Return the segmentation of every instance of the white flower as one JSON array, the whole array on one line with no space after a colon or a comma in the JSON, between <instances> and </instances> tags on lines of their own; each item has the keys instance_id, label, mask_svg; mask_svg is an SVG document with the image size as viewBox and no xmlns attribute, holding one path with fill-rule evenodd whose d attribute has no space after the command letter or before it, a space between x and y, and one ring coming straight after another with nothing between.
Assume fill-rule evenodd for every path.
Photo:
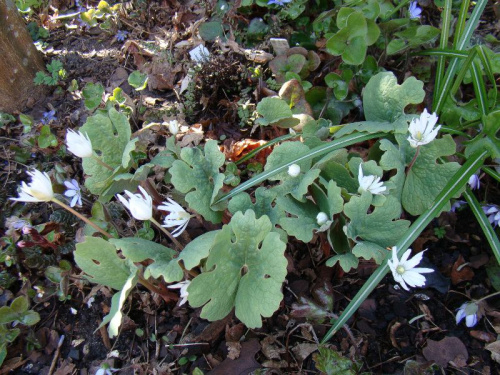
<instances>
[{"instance_id":1,"label":"white flower","mask_svg":"<svg viewBox=\"0 0 500 375\"><path fill-rule=\"evenodd\" d=\"M437 113L429 114L425 108L419 119L413 119L410 124L409 127L410 136L408 137L411 147L415 148L421 145L424 145L429 143L435 139L439 130L442 126L440 125L434 128L438 120Z\"/></svg>"},{"instance_id":2,"label":"white flower","mask_svg":"<svg viewBox=\"0 0 500 375\"><path fill-rule=\"evenodd\" d=\"M72 307L70 309L71 314L76 315L77 315L78 311Z\"/></svg>"},{"instance_id":3,"label":"white flower","mask_svg":"<svg viewBox=\"0 0 500 375\"><path fill-rule=\"evenodd\" d=\"M184 281L168 286L168 288L173 289L180 289L180 294L181 300L179 304L179 306L180 306L187 302L188 294L187 288L188 288L191 282L191 281L187 280L189 281Z\"/></svg>"},{"instance_id":4,"label":"white flower","mask_svg":"<svg viewBox=\"0 0 500 375\"><path fill-rule=\"evenodd\" d=\"M77 202L80 207L82 204L82 200L81 189L78 183L75 179L70 180L72 181L65 181L64 184L67 188L67 189L64 194L64 195L68 197L72 197L70 204L70 207L74 207Z\"/></svg>"},{"instance_id":5,"label":"white flower","mask_svg":"<svg viewBox=\"0 0 500 375\"><path fill-rule=\"evenodd\" d=\"M466 322L466 326L470 328L476 325L478 321L478 305L474 302L469 303L465 302L467 303L462 304L458 311L456 315L456 324L458 325L464 317Z\"/></svg>"},{"instance_id":6,"label":"white flower","mask_svg":"<svg viewBox=\"0 0 500 375\"><path fill-rule=\"evenodd\" d=\"M410 19L416 19L421 17L421 15L422 9L416 4L418 4L417 1L411 1L409 7Z\"/></svg>"},{"instance_id":7,"label":"white flower","mask_svg":"<svg viewBox=\"0 0 500 375\"><path fill-rule=\"evenodd\" d=\"M134 218L138 220L150 220L152 217L152 199L146 191L139 185L139 189L142 194L133 194L125 189L124 193L129 197L129 201L121 195L117 194L117 197L122 203L131 213Z\"/></svg>"},{"instance_id":8,"label":"white flower","mask_svg":"<svg viewBox=\"0 0 500 375\"><path fill-rule=\"evenodd\" d=\"M297 177L300 173L300 166L296 164L293 164L289 166L288 170L288 174L292 177Z\"/></svg>"},{"instance_id":9,"label":"white flower","mask_svg":"<svg viewBox=\"0 0 500 375\"><path fill-rule=\"evenodd\" d=\"M91 157L93 155L93 151L91 142L87 134L84 134L80 131L76 132L69 128L66 135L66 141L67 149L72 153L77 156L81 158L87 157Z\"/></svg>"},{"instance_id":10,"label":"white flower","mask_svg":"<svg viewBox=\"0 0 500 375\"><path fill-rule=\"evenodd\" d=\"M418 287L425 286L425 277L420 274L433 272L435 270L428 268L415 268L421 261L423 256L423 252L419 253L410 259L408 259L411 253L411 249L408 249L399 261L397 257L397 249L394 245L392 248L392 260L387 261L396 282L400 283L405 290L409 290L407 284L412 287L420 286Z\"/></svg>"},{"instance_id":11,"label":"white flower","mask_svg":"<svg viewBox=\"0 0 500 375\"><path fill-rule=\"evenodd\" d=\"M327 214L323 212L319 212L316 217L317 224L321 227L316 231L321 232L323 232L330 228L331 224L332 224L332 220L329 220L329 218Z\"/></svg>"},{"instance_id":12,"label":"white flower","mask_svg":"<svg viewBox=\"0 0 500 375\"><path fill-rule=\"evenodd\" d=\"M358 178L359 185L358 192L362 193L363 191L367 191L375 195L382 195L385 190L387 189L380 180L380 178L373 175L364 176L363 173L362 166L360 163L359 167Z\"/></svg>"},{"instance_id":13,"label":"white flower","mask_svg":"<svg viewBox=\"0 0 500 375\"><path fill-rule=\"evenodd\" d=\"M183 207L173 200L168 197L168 202L163 202L163 205L158 206L158 209L170 212L164 219L164 223L163 227L171 228L172 227L177 227L171 234L175 237L179 236L186 228L191 217L189 213L185 211Z\"/></svg>"},{"instance_id":14,"label":"white flower","mask_svg":"<svg viewBox=\"0 0 500 375\"><path fill-rule=\"evenodd\" d=\"M54 198L54 194L51 181L47 173L43 172L43 173L35 169L36 170L27 173L33 178L31 182L28 186L23 180L20 193L18 198L9 198L14 201L31 202L45 202L50 201Z\"/></svg>"},{"instance_id":15,"label":"white flower","mask_svg":"<svg viewBox=\"0 0 500 375\"><path fill-rule=\"evenodd\" d=\"M171 120L168 124L168 128L170 133L174 136L178 133L179 129L179 124L177 120Z\"/></svg>"}]
</instances>

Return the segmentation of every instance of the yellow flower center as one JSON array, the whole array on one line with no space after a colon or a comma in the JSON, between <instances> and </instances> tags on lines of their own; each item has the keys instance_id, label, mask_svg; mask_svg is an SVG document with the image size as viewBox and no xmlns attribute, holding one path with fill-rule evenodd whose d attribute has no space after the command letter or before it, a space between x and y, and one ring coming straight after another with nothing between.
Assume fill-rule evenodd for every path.
<instances>
[{"instance_id":1,"label":"yellow flower center","mask_svg":"<svg viewBox=\"0 0 500 375\"><path fill-rule=\"evenodd\" d=\"M406 270L405 270L404 266L400 265L396 268L396 272L401 275L405 273Z\"/></svg>"},{"instance_id":2,"label":"yellow flower center","mask_svg":"<svg viewBox=\"0 0 500 375\"><path fill-rule=\"evenodd\" d=\"M422 140L423 136L422 132L420 131L419 130L416 134L416 139L421 140Z\"/></svg>"}]
</instances>

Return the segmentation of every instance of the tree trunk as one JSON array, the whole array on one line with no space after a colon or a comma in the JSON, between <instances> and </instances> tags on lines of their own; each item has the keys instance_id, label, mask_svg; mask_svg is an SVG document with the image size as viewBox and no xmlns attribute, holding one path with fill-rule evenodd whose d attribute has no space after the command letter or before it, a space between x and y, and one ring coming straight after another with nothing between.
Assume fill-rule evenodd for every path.
<instances>
[{"instance_id":1,"label":"tree trunk","mask_svg":"<svg viewBox=\"0 0 500 375\"><path fill-rule=\"evenodd\" d=\"M45 69L42 57L36 49L30 36L13 0L0 0L0 111L11 113L24 111L29 100L34 103L34 99L42 95L43 89L34 85L33 80L37 71L44 71Z\"/></svg>"}]
</instances>

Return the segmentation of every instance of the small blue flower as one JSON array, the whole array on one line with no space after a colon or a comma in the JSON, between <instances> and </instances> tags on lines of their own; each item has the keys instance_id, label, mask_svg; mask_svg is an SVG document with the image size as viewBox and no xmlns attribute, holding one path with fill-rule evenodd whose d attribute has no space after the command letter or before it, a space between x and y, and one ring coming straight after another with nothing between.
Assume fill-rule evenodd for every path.
<instances>
[{"instance_id":1,"label":"small blue flower","mask_svg":"<svg viewBox=\"0 0 500 375\"><path fill-rule=\"evenodd\" d=\"M458 310L457 308L456 321L457 326L465 317L466 326L470 328L476 325L478 321L478 311L479 309L477 304L473 302L467 303L462 304Z\"/></svg>"},{"instance_id":2,"label":"small blue flower","mask_svg":"<svg viewBox=\"0 0 500 375\"><path fill-rule=\"evenodd\" d=\"M410 19L417 19L421 17L421 15L422 9L416 4L418 4L417 1L412 1L411 3L410 1L409 11L410 15Z\"/></svg>"},{"instance_id":3,"label":"small blue flower","mask_svg":"<svg viewBox=\"0 0 500 375\"><path fill-rule=\"evenodd\" d=\"M283 6L286 4L291 2L293 0L269 0L268 3L268 5L272 5L273 4Z\"/></svg>"},{"instance_id":4,"label":"small blue flower","mask_svg":"<svg viewBox=\"0 0 500 375\"><path fill-rule=\"evenodd\" d=\"M467 204L467 202L462 200L456 200L451 206L450 212L456 212L456 210L463 206Z\"/></svg>"},{"instance_id":5,"label":"small blue flower","mask_svg":"<svg viewBox=\"0 0 500 375\"><path fill-rule=\"evenodd\" d=\"M64 194L67 197L72 197L70 204L71 207L74 207L77 202L80 207L82 204L82 200L81 189L78 183L75 179L70 180L72 181L65 181L64 184L65 185L67 189Z\"/></svg>"},{"instance_id":6,"label":"small blue flower","mask_svg":"<svg viewBox=\"0 0 500 375\"><path fill-rule=\"evenodd\" d=\"M52 121L56 121L57 119L55 115L56 110L52 110L50 111L44 112L41 121L44 125L50 124Z\"/></svg>"},{"instance_id":7,"label":"small blue flower","mask_svg":"<svg viewBox=\"0 0 500 375\"><path fill-rule=\"evenodd\" d=\"M489 205L485 205L482 207L484 212L488 217L489 222L494 226L492 227L499 226L500 224L500 207L494 204L487 204Z\"/></svg>"},{"instance_id":8,"label":"small blue flower","mask_svg":"<svg viewBox=\"0 0 500 375\"><path fill-rule=\"evenodd\" d=\"M468 183L472 190L475 190L480 188L480 180L478 175L476 174L474 174L469 178Z\"/></svg>"},{"instance_id":9,"label":"small blue flower","mask_svg":"<svg viewBox=\"0 0 500 375\"><path fill-rule=\"evenodd\" d=\"M128 36L129 33L126 31L118 30L118 31L115 37L116 37L117 41L123 42Z\"/></svg>"}]
</instances>

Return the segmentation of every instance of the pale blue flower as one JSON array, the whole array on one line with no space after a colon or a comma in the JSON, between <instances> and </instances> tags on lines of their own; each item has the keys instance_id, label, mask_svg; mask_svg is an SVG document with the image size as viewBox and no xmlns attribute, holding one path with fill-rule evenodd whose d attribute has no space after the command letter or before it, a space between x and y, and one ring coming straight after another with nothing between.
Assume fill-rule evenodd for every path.
<instances>
[{"instance_id":1,"label":"pale blue flower","mask_svg":"<svg viewBox=\"0 0 500 375\"><path fill-rule=\"evenodd\" d=\"M417 19L421 17L421 15L422 9L416 4L418 4L417 1L411 1L409 7L410 19Z\"/></svg>"},{"instance_id":2,"label":"pale blue flower","mask_svg":"<svg viewBox=\"0 0 500 375\"><path fill-rule=\"evenodd\" d=\"M293 0L269 0L268 3L268 5L272 5L273 4L282 6L286 4L291 2Z\"/></svg>"},{"instance_id":3,"label":"pale blue flower","mask_svg":"<svg viewBox=\"0 0 500 375\"><path fill-rule=\"evenodd\" d=\"M489 204L482 207L484 212L488 217L489 222L494 226L492 227L499 226L500 224L500 207L496 205L492 204Z\"/></svg>"},{"instance_id":4,"label":"pale blue flower","mask_svg":"<svg viewBox=\"0 0 500 375\"><path fill-rule=\"evenodd\" d=\"M117 41L123 42L128 36L129 33L127 31L119 30L118 31L115 37L116 37Z\"/></svg>"},{"instance_id":5,"label":"pale blue flower","mask_svg":"<svg viewBox=\"0 0 500 375\"><path fill-rule=\"evenodd\" d=\"M475 190L480 188L480 180L478 175L476 174L474 174L469 178L468 183L469 185L472 190Z\"/></svg>"},{"instance_id":6,"label":"pale blue flower","mask_svg":"<svg viewBox=\"0 0 500 375\"><path fill-rule=\"evenodd\" d=\"M471 303L465 302L467 303L462 304L458 310L457 308L456 321L457 326L465 317L466 326L470 328L476 325L478 321L478 305L473 302L469 302Z\"/></svg>"},{"instance_id":7,"label":"pale blue flower","mask_svg":"<svg viewBox=\"0 0 500 375\"><path fill-rule=\"evenodd\" d=\"M456 200L451 206L450 212L456 212L457 209L467 204L467 202L462 200Z\"/></svg>"},{"instance_id":8,"label":"pale blue flower","mask_svg":"<svg viewBox=\"0 0 500 375\"><path fill-rule=\"evenodd\" d=\"M82 204L82 198L81 189L78 183L75 179L70 180L72 181L65 181L64 184L65 185L67 189L64 194L67 197L72 198L70 204L71 207L74 207L77 202L80 207Z\"/></svg>"},{"instance_id":9,"label":"pale blue flower","mask_svg":"<svg viewBox=\"0 0 500 375\"><path fill-rule=\"evenodd\" d=\"M56 121L57 119L55 115L56 111L55 110L51 110L43 113L43 116L41 121L44 125L49 124L53 121Z\"/></svg>"}]
</instances>

